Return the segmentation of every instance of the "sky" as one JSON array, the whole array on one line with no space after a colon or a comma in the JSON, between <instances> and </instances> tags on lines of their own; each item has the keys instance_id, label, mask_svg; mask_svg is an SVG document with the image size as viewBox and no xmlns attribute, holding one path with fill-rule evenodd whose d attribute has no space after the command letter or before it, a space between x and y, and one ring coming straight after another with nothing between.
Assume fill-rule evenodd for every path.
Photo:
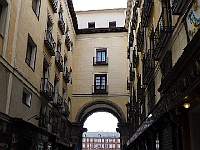
<instances>
[{"instance_id":1,"label":"sky","mask_svg":"<svg viewBox=\"0 0 200 150\"><path fill-rule=\"evenodd\" d=\"M75 11L84 10L89 10L104 9L120 8L126 8L127 2L127 0L73 0L73 4L74 8Z\"/></svg>"},{"instance_id":2,"label":"sky","mask_svg":"<svg viewBox=\"0 0 200 150\"><path fill-rule=\"evenodd\" d=\"M105 112L99 112L95 113L88 117L84 124L84 128L86 128L89 130L86 132L95 132L99 131L108 132L116 132L117 125L118 121L116 117L115 118L112 114Z\"/></svg>"}]
</instances>

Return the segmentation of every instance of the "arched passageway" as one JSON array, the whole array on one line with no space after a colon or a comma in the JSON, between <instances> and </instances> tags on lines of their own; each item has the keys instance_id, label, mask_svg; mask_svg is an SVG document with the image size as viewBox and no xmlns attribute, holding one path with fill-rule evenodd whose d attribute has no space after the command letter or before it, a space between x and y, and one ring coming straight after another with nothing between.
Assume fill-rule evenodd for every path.
<instances>
[{"instance_id":1,"label":"arched passageway","mask_svg":"<svg viewBox=\"0 0 200 150\"><path fill-rule=\"evenodd\" d=\"M123 112L119 106L111 101L107 100L94 100L83 105L79 110L76 116L75 121L76 122L72 123L72 139L73 139L77 149L81 149L82 141L82 133L86 131L87 131L83 126L84 123L89 116L96 112L108 112L115 116L118 120L118 128L117 130L120 134L121 141L121 145L124 145L128 137L128 123L126 122L126 118Z\"/></svg>"}]
</instances>

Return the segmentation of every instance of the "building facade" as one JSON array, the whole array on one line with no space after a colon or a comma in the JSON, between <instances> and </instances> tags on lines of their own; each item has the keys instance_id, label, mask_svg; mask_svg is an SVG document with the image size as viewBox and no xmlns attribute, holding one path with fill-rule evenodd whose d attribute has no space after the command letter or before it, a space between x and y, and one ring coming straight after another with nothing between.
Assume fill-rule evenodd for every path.
<instances>
[{"instance_id":1,"label":"building facade","mask_svg":"<svg viewBox=\"0 0 200 150\"><path fill-rule=\"evenodd\" d=\"M112 150L112 149L116 150L120 150L120 137L119 133L115 132L85 132L84 134L83 132L82 145L82 150L94 149L99 150L103 150L101 149L108 150Z\"/></svg>"},{"instance_id":2,"label":"building facade","mask_svg":"<svg viewBox=\"0 0 200 150\"><path fill-rule=\"evenodd\" d=\"M130 65L128 85L130 90L130 100L127 105L128 115L128 121L130 122L129 135L129 139L127 142L127 149L134 150L156 150L160 149L165 150L197 150L200 148L198 135L200 130L199 125L199 88L200 84L199 77L199 30L199 17L200 1L171 0L167 1L163 0L129 0L127 6L125 27L129 30L127 56Z\"/></svg>"},{"instance_id":3,"label":"building facade","mask_svg":"<svg viewBox=\"0 0 200 150\"><path fill-rule=\"evenodd\" d=\"M72 142L70 138L71 123L70 120L70 106L72 94L71 80L70 76L72 68L72 59L71 52L73 48L73 43L75 39L75 33L69 9L70 2L64 0L58 1L49 0L43 1L39 0L23 1L22 0L16 1L4 0L0 2L0 50L0 103L0 149L15 149L19 150L26 149L55 149L72 148Z\"/></svg>"},{"instance_id":4,"label":"building facade","mask_svg":"<svg viewBox=\"0 0 200 150\"><path fill-rule=\"evenodd\" d=\"M99 21L96 27L91 24L83 29L79 29L75 11L74 10L72 0L35 0L27 1L19 0L15 1L9 0L0 0L0 104L0 149L11 150L9 149L18 150L39 149L51 150L74 149L81 148L82 142L83 125L84 121L88 116L97 111L109 111L119 119L121 129L126 126L126 104L129 100L128 93L126 86L126 78L128 75L128 61L126 58L127 36L127 31L124 27L124 9L97 11L97 16L103 13L110 14L113 19L106 19L107 26L102 26ZM126 137L125 130L121 130L123 137ZM121 14L114 19L114 13ZM93 10L90 14L94 14Z\"/></svg>"},{"instance_id":5,"label":"building facade","mask_svg":"<svg viewBox=\"0 0 200 150\"><path fill-rule=\"evenodd\" d=\"M128 61L126 58L127 36L127 32L124 27L125 14L124 16L125 9L121 8L122 9L102 10L98 10L80 11L76 12L77 16L78 24L80 21L78 32L76 36L76 44L75 49L73 52L73 58L77 60L73 62L73 67L76 68L73 72L73 100L71 105L72 107L72 118L74 118L73 122L79 124L83 125L84 121L93 113L99 111L104 111L109 112L115 116L119 120L119 124L122 126L126 125L126 103L128 102L129 98L126 79L128 75ZM121 135L126 138L125 130L121 130ZM82 137L82 133L79 133L79 139L80 146L82 141L80 137ZM121 14L114 17L114 13ZM125 140L122 140L124 143L125 145ZM108 16L103 18L102 16Z\"/></svg>"}]
</instances>

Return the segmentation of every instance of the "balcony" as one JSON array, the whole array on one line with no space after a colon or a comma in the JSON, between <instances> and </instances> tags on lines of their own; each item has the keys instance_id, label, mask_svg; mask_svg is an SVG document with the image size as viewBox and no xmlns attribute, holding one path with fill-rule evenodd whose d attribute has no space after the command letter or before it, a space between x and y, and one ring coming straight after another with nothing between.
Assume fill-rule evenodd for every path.
<instances>
[{"instance_id":1,"label":"balcony","mask_svg":"<svg viewBox=\"0 0 200 150\"><path fill-rule=\"evenodd\" d=\"M65 44L67 48L68 51L70 51L70 45L71 43L70 38L68 34L66 34L65 40Z\"/></svg>"},{"instance_id":2,"label":"balcony","mask_svg":"<svg viewBox=\"0 0 200 150\"><path fill-rule=\"evenodd\" d=\"M53 104L55 107L60 108L62 105L63 99L59 94L57 91L54 96Z\"/></svg>"},{"instance_id":3,"label":"balcony","mask_svg":"<svg viewBox=\"0 0 200 150\"><path fill-rule=\"evenodd\" d=\"M154 4L153 0L145 0L143 4L141 17L141 21L142 27L147 27L149 20L151 16L153 5Z\"/></svg>"},{"instance_id":4,"label":"balcony","mask_svg":"<svg viewBox=\"0 0 200 150\"><path fill-rule=\"evenodd\" d=\"M142 52L144 41L144 29L141 25L141 23L139 23L139 25L137 33L137 50L138 52Z\"/></svg>"},{"instance_id":5,"label":"balcony","mask_svg":"<svg viewBox=\"0 0 200 150\"><path fill-rule=\"evenodd\" d=\"M130 75L130 81L134 81L135 79L135 71L132 70L132 68L131 66L129 71Z\"/></svg>"},{"instance_id":6,"label":"balcony","mask_svg":"<svg viewBox=\"0 0 200 150\"><path fill-rule=\"evenodd\" d=\"M172 14L175 15L180 15L184 7L185 5L186 7L187 0L173 0L172 5Z\"/></svg>"},{"instance_id":7,"label":"balcony","mask_svg":"<svg viewBox=\"0 0 200 150\"><path fill-rule=\"evenodd\" d=\"M53 100L54 94L54 88L52 84L48 81L48 78L43 78L41 79L40 92L41 94L50 101Z\"/></svg>"},{"instance_id":8,"label":"balcony","mask_svg":"<svg viewBox=\"0 0 200 150\"><path fill-rule=\"evenodd\" d=\"M49 52L51 56L55 56L55 51L54 51L56 44L53 38L51 31L47 30L45 30L45 34L44 43Z\"/></svg>"},{"instance_id":9,"label":"balcony","mask_svg":"<svg viewBox=\"0 0 200 150\"><path fill-rule=\"evenodd\" d=\"M155 106L155 81L153 80L152 79L148 87L148 113L150 113L153 109Z\"/></svg>"},{"instance_id":10,"label":"balcony","mask_svg":"<svg viewBox=\"0 0 200 150\"><path fill-rule=\"evenodd\" d=\"M58 51L57 50L56 56L55 63L59 71L62 72L63 70L63 59L61 53Z\"/></svg>"},{"instance_id":11,"label":"balcony","mask_svg":"<svg viewBox=\"0 0 200 150\"><path fill-rule=\"evenodd\" d=\"M154 61L152 59L152 51L150 48L147 53L148 54L144 54L143 63L143 83L144 85L148 84L149 80L150 81L155 69Z\"/></svg>"},{"instance_id":12,"label":"balcony","mask_svg":"<svg viewBox=\"0 0 200 150\"><path fill-rule=\"evenodd\" d=\"M63 15L60 13L59 12L58 25L61 31L62 35L66 34L65 33L65 24L63 19Z\"/></svg>"},{"instance_id":13,"label":"balcony","mask_svg":"<svg viewBox=\"0 0 200 150\"><path fill-rule=\"evenodd\" d=\"M93 66L100 65L108 65L108 57L104 58L93 57Z\"/></svg>"},{"instance_id":14,"label":"balcony","mask_svg":"<svg viewBox=\"0 0 200 150\"><path fill-rule=\"evenodd\" d=\"M46 114L42 114L41 112L39 119L39 127L43 128L47 128L48 120L48 116Z\"/></svg>"},{"instance_id":15,"label":"balcony","mask_svg":"<svg viewBox=\"0 0 200 150\"><path fill-rule=\"evenodd\" d=\"M137 5L135 4L133 8L133 16L132 14L133 18L132 16L132 22L131 20L132 24L131 29L134 30L136 30L138 18L138 14Z\"/></svg>"},{"instance_id":16,"label":"balcony","mask_svg":"<svg viewBox=\"0 0 200 150\"><path fill-rule=\"evenodd\" d=\"M62 113L65 117L68 117L70 113L68 104L65 102L63 102Z\"/></svg>"},{"instance_id":17,"label":"balcony","mask_svg":"<svg viewBox=\"0 0 200 150\"><path fill-rule=\"evenodd\" d=\"M136 47L134 47L133 54L132 66L133 68L137 68L139 61L139 57L136 51Z\"/></svg>"},{"instance_id":18,"label":"balcony","mask_svg":"<svg viewBox=\"0 0 200 150\"><path fill-rule=\"evenodd\" d=\"M171 51L168 51L162 60L161 64L160 64L162 75L161 82L162 80L161 84L165 78L172 68L172 56Z\"/></svg>"},{"instance_id":19,"label":"balcony","mask_svg":"<svg viewBox=\"0 0 200 150\"><path fill-rule=\"evenodd\" d=\"M132 29L131 32L129 34L129 47L133 47L133 42L134 38L133 31Z\"/></svg>"},{"instance_id":20,"label":"balcony","mask_svg":"<svg viewBox=\"0 0 200 150\"><path fill-rule=\"evenodd\" d=\"M93 94L108 94L108 85L93 85Z\"/></svg>"},{"instance_id":21,"label":"balcony","mask_svg":"<svg viewBox=\"0 0 200 150\"><path fill-rule=\"evenodd\" d=\"M54 13L57 13L57 5L58 1L56 0L50 0L51 5L53 9Z\"/></svg>"},{"instance_id":22,"label":"balcony","mask_svg":"<svg viewBox=\"0 0 200 150\"><path fill-rule=\"evenodd\" d=\"M130 46L128 46L127 49L127 59L130 59Z\"/></svg>"},{"instance_id":23,"label":"balcony","mask_svg":"<svg viewBox=\"0 0 200 150\"><path fill-rule=\"evenodd\" d=\"M163 10L158 21L157 26L154 33L154 47L153 56L154 60L159 60L163 50L167 43L169 38L170 37L173 30L173 26L171 24L171 20L169 15L171 14L166 14L167 11L168 13L168 8L164 8L164 12Z\"/></svg>"},{"instance_id":24,"label":"balcony","mask_svg":"<svg viewBox=\"0 0 200 150\"><path fill-rule=\"evenodd\" d=\"M58 122L57 121L53 121L52 124L52 133L57 134L58 132Z\"/></svg>"},{"instance_id":25,"label":"balcony","mask_svg":"<svg viewBox=\"0 0 200 150\"><path fill-rule=\"evenodd\" d=\"M127 90L130 90L130 80L127 76Z\"/></svg>"},{"instance_id":26,"label":"balcony","mask_svg":"<svg viewBox=\"0 0 200 150\"><path fill-rule=\"evenodd\" d=\"M69 74L68 69L67 67L66 70L64 70L63 74L63 78L66 83L69 83L70 79L69 81Z\"/></svg>"}]
</instances>

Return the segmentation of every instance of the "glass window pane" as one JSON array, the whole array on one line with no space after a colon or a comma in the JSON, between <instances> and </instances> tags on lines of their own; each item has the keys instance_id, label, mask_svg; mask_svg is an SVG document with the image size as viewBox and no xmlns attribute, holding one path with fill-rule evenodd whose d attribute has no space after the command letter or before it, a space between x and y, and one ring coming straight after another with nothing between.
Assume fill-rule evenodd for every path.
<instances>
[{"instance_id":1,"label":"glass window pane","mask_svg":"<svg viewBox=\"0 0 200 150\"><path fill-rule=\"evenodd\" d=\"M106 52L104 50L102 53L102 61L105 61L106 59Z\"/></svg>"}]
</instances>

